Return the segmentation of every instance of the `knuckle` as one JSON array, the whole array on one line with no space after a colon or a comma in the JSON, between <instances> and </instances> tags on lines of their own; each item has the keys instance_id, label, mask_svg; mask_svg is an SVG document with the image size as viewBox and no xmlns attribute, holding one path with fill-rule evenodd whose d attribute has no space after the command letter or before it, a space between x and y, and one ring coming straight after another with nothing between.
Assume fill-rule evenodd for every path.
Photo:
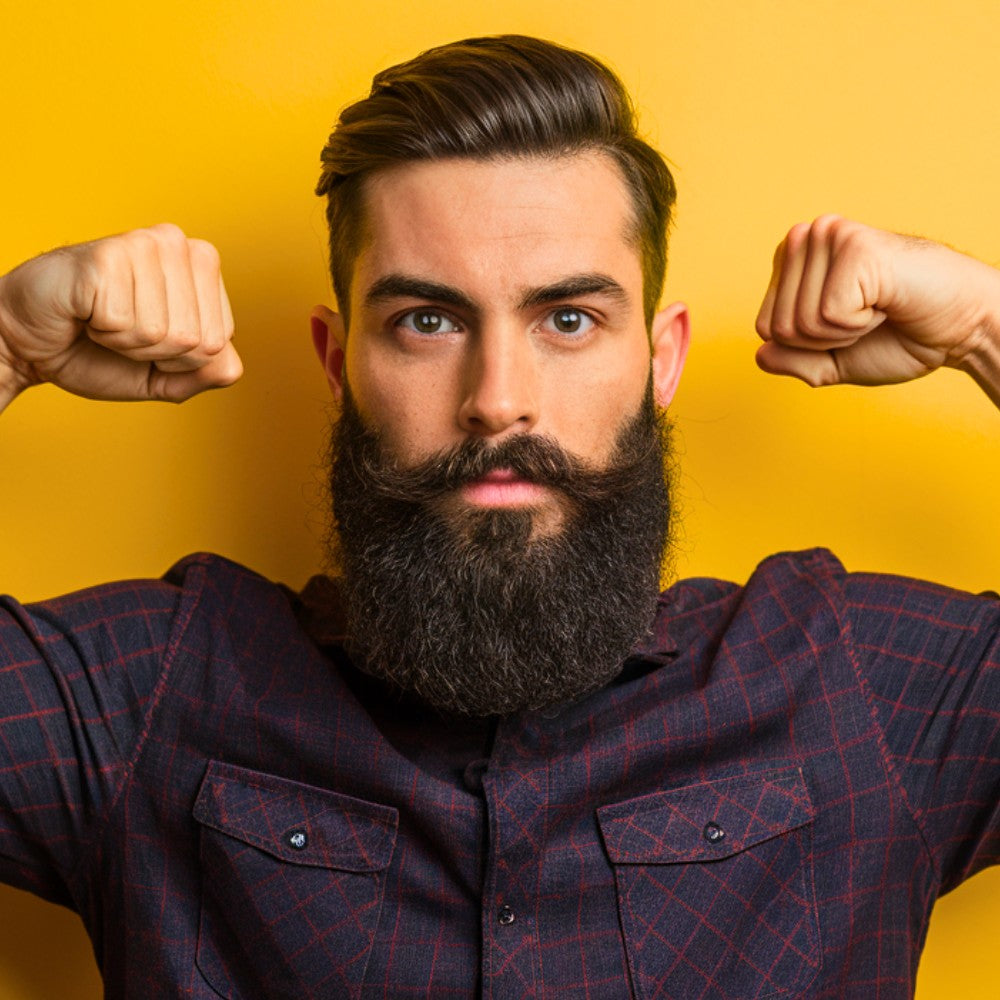
<instances>
[{"instance_id":1,"label":"knuckle","mask_svg":"<svg viewBox=\"0 0 1000 1000\"><path fill-rule=\"evenodd\" d=\"M771 326L771 332L775 341L782 343L793 339L795 332L794 325L789 321L783 318L773 320Z\"/></svg>"},{"instance_id":2,"label":"knuckle","mask_svg":"<svg viewBox=\"0 0 1000 1000\"><path fill-rule=\"evenodd\" d=\"M90 244L87 257L90 265L98 275L105 275L118 269L123 264L125 257L123 250L124 237L109 237Z\"/></svg>"},{"instance_id":3,"label":"knuckle","mask_svg":"<svg viewBox=\"0 0 1000 1000\"><path fill-rule=\"evenodd\" d=\"M228 344L228 338L221 335L210 335L202 340L201 347L201 351L206 357L213 358L225 350Z\"/></svg>"},{"instance_id":4,"label":"knuckle","mask_svg":"<svg viewBox=\"0 0 1000 1000\"><path fill-rule=\"evenodd\" d=\"M816 253L829 244L835 223L835 215L823 215L816 218L810 226L807 239L810 253Z\"/></svg>"},{"instance_id":5,"label":"knuckle","mask_svg":"<svg viewBox=\"0 0 1000 1000\"><path fill-rule=\"evenodd\" d=\"M811 228L810 223L802 222L793 226L788 233L786 239L789 249L794 249L799 247L808 240Z\"/></svg>"},{"instance_id":6,"label":"knuckle","mask_svg":"<svg viewBox=\"0 0 1000 1000\"><path fill-rule=\"evenodd\" d=\"M168 247L181 247L185 245L187 239L183 231L177 225L170 223L161 223L148 228L147 232L151 234L156 243Z\"/></svg>"},{"instance_id":7,"label":"knuckle","mask_svg":"<svg viewBox=\"0 0 1000 1000\"><path fill-rule=\"evenodd\" d=\"M854 253L862 251L867 241L867 228L849 220L842 219L832 228L832 237L840 253Z\"/></svg>"},{"instance_id":8,"label":"knuckle","mask_svg":"<svg viewBox=\"0 0 1000 1000\"><path fill-rule=\"evenodd\" d=\"M165 322L154 320L148 320L143 323L141 327L135 331L135 338L142 346L151 347L158 345L166 338L168 332L167 327Z\"/></svg>"},{"instance_id":9,"label":"knuckle","mask_svg":"<svg viewBox=\"0 0 1000 1000\"><path fill-rule=\"evenodd\" d=\"M156 241L151 231L146 229L137 229L122 235L120 239L122 244L133 254L149 255L155 253L156 247Z\"/></svg>"},{"instance_id":10,"label":"knuckle","mask_svg":"<svg viewBox=\"0 0 1000 1000\"><path fill-rule=\"evenodd\" d=\"M836 302L831 298L824 298L820 305L820 314L824 323L833 326L837 326L841 324L842 320L841 310Z\"/></svg>"},{"instance_id":11,"label":"knuckle","mask_svg":"<svg viewBox=\"0 0 1000 1000\"><path fill-rule=\"evenodd\" d=\"M93 304L90 316L83 317L91 328L103 332L123 332L131 330L135 322L134 303L130 294L115 283L111 282L105 285L98 285L101 289Z\"/></svg>"},{"instance_id":12,"label":"knuckle","mask_svg":"<svg viewBox=\"0 0 1000 1000\"><path fill-rule=\"evenodd\" d=\"M184 327L179 329L171 330L169 334L170 343L173 348L176 348L179 353L187 353L197 348L201 343L201 336L199 331L192 327Z\"/></svg>"},{"instance_id":13,"label":"knuckle","mask_svg":"<svg viewBox=\"0 0 1000 1000\"><path fill-rule=\"evenodd\" d=\"M842 217L834 213L825 213L815 218L812 224L813 231L826 232L835 227L842 221Z\"/></svg>"},{"instance_id":14,"label":"knuckle","mask_svg":"<svg viewBox=\"0 0 1000 1000\"><path fill-rule=\"evenodd\" d=\"M192 263L196 266L217 270L220 264L220 256L216 247L208 241L200 239L188 239L187 243Z\"/></svg>"},{"instance_id":15,"label":"knuckle","mask_svg":"<svg viewBox=\"0 0 1000 1000\"><path fill-rule=\"evenodd\" d=\"M799 334L806 337L814 338L821 337L824 332L823 325L818 316L810 314L802 314L796 317L795 326Z\"/></svg>"},{"instance_id":16,"label":"knuckle","mask_svg":"<svg viewBox=\"0 0 1000 1000\"><path fill-rule=\"evenodd\" d=\"M133 316L122 303L108 303L95 310L89 320L89 328L102 332L128 332L133 322Z\"/></svg>"},{"instance_id":17,"label":"knuckle","mask_svg":"<svg viewBox=\"0 0 1000 1000\"><path fill-rule=\"evenodd\" d=\"M232 318L219 318L218 320L208 323L203 331L202 340L203 349L210 354L217 354L226 348L234 338L235 326Z\"/></svg>"}]
</instances>

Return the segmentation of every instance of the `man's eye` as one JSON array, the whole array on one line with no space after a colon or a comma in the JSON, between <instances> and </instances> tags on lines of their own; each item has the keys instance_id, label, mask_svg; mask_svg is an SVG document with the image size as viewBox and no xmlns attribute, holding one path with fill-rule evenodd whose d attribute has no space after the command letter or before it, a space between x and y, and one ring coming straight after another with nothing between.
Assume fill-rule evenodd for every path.
<instances>
[{"instance_id":1,"label":"man's eye","mask_svg":"<svg viewBox=\"0 0 1000 1000\"><path fill-rule=\"evenodd\" d=\"M397 321L397 325L407 328L421 334L438 334L456 332L459 328L457 324L446 316L432 310L414 310L403 315Z\"/></svg>"},{"instance_id":2,"label":"man's eye","mask_svg":"<svg viewBox=\"0 0 1000 1000\"><path fill-rule=\"evenodd\" d=\"M588 332L594 325L594 320L586 313L573 308L561 308L552 313L547 322L559 334L577 335Z\"/></svg>"}]
</instances>

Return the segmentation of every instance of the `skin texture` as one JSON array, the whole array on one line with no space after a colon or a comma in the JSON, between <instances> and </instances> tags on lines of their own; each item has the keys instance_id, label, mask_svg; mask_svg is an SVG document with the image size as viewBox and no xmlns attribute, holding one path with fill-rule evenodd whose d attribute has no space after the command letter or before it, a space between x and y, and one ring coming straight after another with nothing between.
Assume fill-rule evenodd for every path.
<instances>
[{"instance_id":1,"label":"skin texture","mask_svg":"<svg viewBox=\"0 0 1000 1000\"><path fill-rule=\"evenodd\" d=\"M655 400L664 407L673 396L687 349L689 322L686 308L677 302L657 314L648 332L642 314L642 282L638 250L628 236L631 207L623 180L614 164L602 154L587 153L549 159L455 160L413 164L383 172L369 181L366 193L367 242L356 263L351 292L352 325L349 336L336 314L321 305L313 313L313 338L335 396L340 396L346 376L363 420L381 434L385 448L407 466L471 437L497 442L517 433L548 435L590 467L606 463L620 427L637 412L652 370ZM463 491L459 501L482 506L528 505L551 517L556 500L544 489L500 473Z\"/></svg>"}]
</instances>

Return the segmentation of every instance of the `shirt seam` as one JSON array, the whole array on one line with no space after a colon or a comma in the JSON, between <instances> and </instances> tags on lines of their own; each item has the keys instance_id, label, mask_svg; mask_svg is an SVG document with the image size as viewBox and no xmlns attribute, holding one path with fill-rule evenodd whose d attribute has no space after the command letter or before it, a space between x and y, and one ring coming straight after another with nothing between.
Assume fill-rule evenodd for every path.
<instances>
[{"instance_id":1,"label":"shirt seam","mask_svg":"<svg viewBox=\"0 0 1000 1000\"><path fill-rule=\"evenodd\" d=\"M81 857L69 876L73 881L77 881L81 873L91 865L97 846L103 842L103 836L133 774L153 727L155 714L169 685L174 662L201 599L207 576L206 572L208 557L200 556L185 576L178 608L159 667L160 676L154 686L140 732L136 738L131 754L122 764L119 783L102 814L93 824L91 837L81 848ZM189 589L189 581L196 585Z\"/></svg>"},{"instance_id":2,"label":"shirt seam","mask_svg":"<svg viewBox=\"0 0 1000 1000\"><path fill-rule=\"evenodd\" d=\"M920 816L920 812L912 803L888 743L884 729L880 721L873 692L861 665L854 642L853 631L849 617L846 613L847 596L839 587L845 607L843 616L828 594L824 593L824 598L831 607L840 625L845 651L856 677L875 730L875 737L884 768L904 807L915 827L937 883L941 884L942 876L938 862L931 847L928 835Z\"/></svg>"}]
</instances>

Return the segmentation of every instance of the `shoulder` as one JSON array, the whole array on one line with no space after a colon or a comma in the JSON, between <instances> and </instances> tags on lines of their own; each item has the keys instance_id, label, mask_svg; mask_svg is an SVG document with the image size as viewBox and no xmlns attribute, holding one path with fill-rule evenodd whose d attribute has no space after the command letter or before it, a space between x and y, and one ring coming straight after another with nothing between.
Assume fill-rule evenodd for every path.
<instances>
[{"instance_id":1,"label":"shoulder","mask_svg":"<svg viewBox=\"0 0 1000 1000\"><path fill-rule=\"evenodd\" d=\"M125 687L129 701L149 694L178 651L208 650L210 633L249 636L282 618L295 630L295 594L227 558L199 552L180 560L159 579L133 579L101 584L55 598L23 605L8 597L0 598L0 664L15 664L22 670L64 676L70 684Z\"/></svg>"},{"instance_id":2,"label":"shoulder","mask_svg":"<svg viewBox=\"0 0 1000 1000\"><path fill-rule=\"evenodd\" d=\"M291 591L226 558L208 553L195 553L180 560L159 578L136 578L100 584L64 595L22 606L10 598L2 598L5 609L20 620L33 622L42 629L68 633L108 632L134 635L138 629L152 635L172 631L180 620L188 617L195 609L208 607L229 608L251 601L289 602Z\"/></svg>"},{"instance_id":3,"label":"shoulder","mask_svg":"<svg viewBox=\"0 0 1000 1000\"><path fill-rule=\"evenodd\" d=\"M185 645L189 654L204 654L213 659L229 654L265 660L290 643L321 643L320 634L337 615L330 593L336 594L336 585L322 577L314 578L302 594L227 558L207 553L196 553L181 560L164 575L162 583L177 590L178 596L172 631L171 645ZM320 590L328 599L320 606L309 598ZM317 586L320 580L328 584L326 590Z\"/></svg>"},{"instance_id":4,"label":"shoulder","mask_svg":"<svg viewBox=\"0 0 1000 1000\"><path fill-rule=\"evenodd\" d=\"M212 553L200 552L186 556L171 567L156 584L173 588L179 593L181 600L226 611L242 608L251 609L262 606L285 607L297 600L294 591L282 584L273 581L237 562Z\"/></svg>"},{"instance_id":5,"label":"shoulder","mask_svg":"<svg viewBox=\"0 0 1000 1000\"><path fill-rule=\"evenodd\" d=\"M778 553L762 561L743 584L710 577L693 577L678 581L660 595L658 627L681 631L692 626L701 629L725 629L748 612L771 615L765 610L772 605L788 616L803 608L803 604L825 599L842 588L846 572L835 556L826 549L817 548L798 552Z\"/></svg>"},{"instance_id":6,"label":"shoulder","mask_svg":"<svg viewBox=\"0 0 1000 1000\"><path fill-rule=\"evenodd\" d=\"M797 634L807 644L834 635L854 643L867 652L900 646L907 649L918 643L940 647L953 646L973 633L989 636L1000 626L1000 601L994 594L974 595L942 585L891 574L848 571L829 549L815 549L778 553L763 560L742 584L702 576L679 581L661 595L656 630L661 644L691 641L694 635L726 637L737 642L755 635Z\"/></svg>"},{"instance_id":7,"label":"shoulder","mask_svg":"<svg viewBox=\"0 0 1000 1000\"><path fill-rule=\"evenodd\" d=\"M1000 599L995 593L973 594L945 585L894 574L864 571L848 571L837 557L824 547L777 553L761 561L742 585L712 578L692 578L679 581L661 595L661 605L675 614L710 611L720 614L743 607L749 602L759 605L775 602L792 610L820 599L829 603L839 613L853 618L876 617L881 613L909 615L945 625L962 625L972 617L989 616L1000 608Z\"/></svg>"}]
</instances>

